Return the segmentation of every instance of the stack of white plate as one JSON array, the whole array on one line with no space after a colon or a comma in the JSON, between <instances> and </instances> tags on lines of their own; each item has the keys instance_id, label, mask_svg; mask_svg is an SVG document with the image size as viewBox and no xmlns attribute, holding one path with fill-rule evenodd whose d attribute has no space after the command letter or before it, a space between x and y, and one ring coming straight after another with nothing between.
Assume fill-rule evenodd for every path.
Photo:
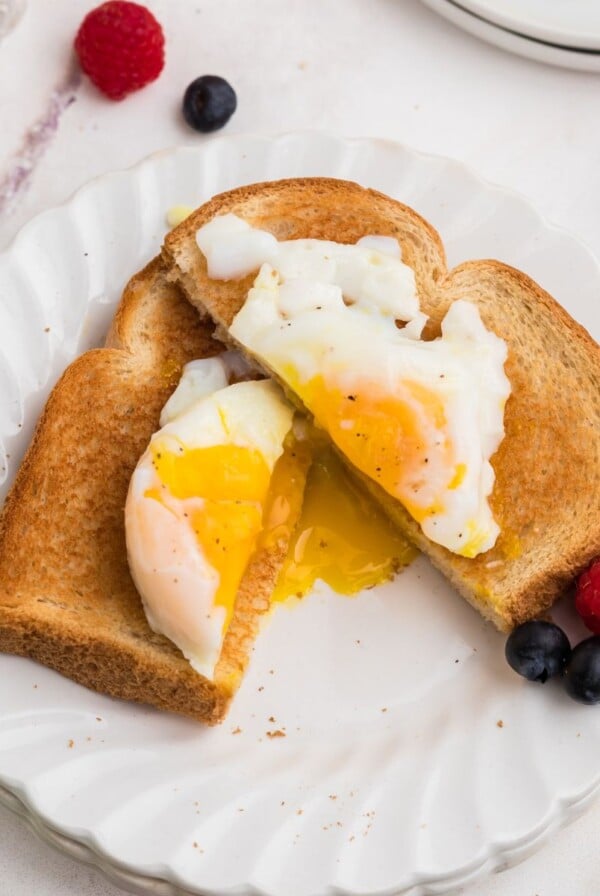
<instances>
[{"instance_id":1,"label":"stack of white plate","mask_svg":"<svg viewBox=\"0 0 600 896\"><path fill-rule=\"evenodd\" d=\"M600 2L596 0L422 0L430 7L463 29L489 42L520 55L551 64L575 69L600 72Z\"/></svg>"}]
</instances>

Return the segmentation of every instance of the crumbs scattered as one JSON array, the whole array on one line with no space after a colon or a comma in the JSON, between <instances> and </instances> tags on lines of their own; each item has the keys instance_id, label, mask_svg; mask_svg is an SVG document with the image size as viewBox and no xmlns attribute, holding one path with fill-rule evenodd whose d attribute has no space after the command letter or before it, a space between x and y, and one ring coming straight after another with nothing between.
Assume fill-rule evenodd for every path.
<instances>
[{"instance_id":1,"label":"crumbs scattered","mask_svg":"<svg viewBox=\"0 0 600 896\"><path fill-rule=\"evenodd\" d=\"M458 664L459 663L459 659L457 657L454 661L455 664Z\"/></svg>"},{"instance_id":2,"label":"crumbs scattered","mask_svg":"<svg viewBox=\"0 0 600 896\"><path fill-rule=\"evenodd\" d=\"M259 691L257 692L262 692L264 690L264 686L259 686L257 690Z\"/></svg>"},{"instance_id":3,"label":"crumbs scattered","mask_svg":"<svg viewBox=\"0 0 600 896\"><path fill-rule=\"evenodd\" d=\"M266 732L266 736L271 739L276 738L286 737L286 735L284 731L280 729L274 729L276 730Z\"/></svg>"},{"instance_id":4,"label":"crumbs scattered","mask_svg":"<svg viewBox=\"0 0 600 896\"><path fill-rule=\"evenodd\" d=\"M87 736L86 739L87 742L91 742L92 739L91 736Z\"/></svg>"},{"instance_id":5,"label":"crumbs scattered","mask_svg":"<svg viewBox=\"0 0 600 896\"><path fill-rule=\"evenodd\" d=\"M276 670L273 669L269 670L269 674L273 675L275 671Z\"/></svg>"},{"instance_id":6,"label":"crumbs scattered","mask_svg":"<svg viewBox=\"0 0 600 896\"><path fill-rule=\"evenodd\" d=\"M300 61L298 64L298 69L302 71L306 70L307 66L307 63L304 61Z\"/></svg>"},{"instance_id":7,"label":"crumbs scattered","mask_svg":"<svg viewBox=\"0 0 600 896\"><path fill-rule=\"evenodd\" d=\"M193 844L193 848L198 850L200 853L204 853L204 849L200 848L199 845L197 841L194 841Z\"/></svg>"},{"instance_id":8,"label":"crumbs scattered","mask_svg":"<svg viewBox=\"0 0 600 896\"><path fill-rule=\"evenodd\" d=\"M363 817L367 818L368 822L363 832L362 833L364 837L366 837L373 825L373 820L375 816L375 811L372 810L363 814Z\"/></svg>"},{"instance_id":9,"label":"crumbs scattered","mask_svg":"<svg viewBox=\"0 0 600 896\"><path fill-rule=\"evenodd\" d=\"M50 327L45 327L44 330L45 333L49 333L50 331Z\"/></svg>"},{"instance_id":10,"label":"crumbs scattered","mask_svg":"<svg viewBox=\"0 0 600 896\"><path fill-rule=\"evenodd\" d=\"M100 722L103 721L101 717L96 717L96 721Z\"/></svg>"},{"instance_id":11,"label":"crumbs scattered","mask_svg":"<svg viewBox=\"0 0 600 896\"><path fill-rule=\"evenodd\" d=\"M283 806L281 807L285 806L285 801L281 801L280 806Z\"/></svg>"},{"instance_id":12,"label":"crumbs scattered","mask_svg":"<svg viewBox=\"0 0 600 896\"><path fill-rule=\"evenodd\" d=\"M330 794L329 797L330 800L335 800L337 799L337 795L335 794Z\"/></svg>"},{"instance_id":13,"label":"crumbs scattered","mask_svg":"<svg viewBox=\"0 0 600 896\"><path fill-rule=\"evenodd\" d=\"M272 716L271 715L268 719L269 722L274 723L276 722L276 719Z\"/></svg>"},{"instance_id":14,"label":"crumbs scattered","mask_svg":"<svg viewBox=\"0 0 600 896\"><path fill-rule=\"evenodd\" d=\"M360 639L356 639L355 643L358 645L362 644L361 643Z\"/></svg>"},{"instance_id":15,"label":"crumbs scattered","mask_svg":"<svg viewBox=\"0 0 600 896\"><path fill-rule=\"evenodd\" d=\"M236 728L232 729L231 734L233 735L237 735L241 733L242 733L242 729L238 726Z\"/></svg>"},{"instance_id":16,"label":"crumbs scattered","mask_svg":"<svg viewBox=\"0 0 600 896\"><path fill-rule=\"evenodd\" d=\"M499 719L496 723L496 724L498 728L502 728L504 727L504 723L502 719Z\"/></svg>"},{"instance_id":17,"label":"crumbs scattered","mask_svg":"<svg viewBox=\"0 0 600 896\"><path fill-rule=\"evenodd\" d=\"M73 748L75 743L73 739L70 739L68 742L68 746L69 748Z\"/></svg>"},{"instance_id":18,"label":"crumbs scattered","mask_svg":"<svg viewBox=\"0 0 600 896\"><path fill-rule=\"evenodd\" d=\"M388 708L386 707L382 707L380 711L383 713L386 713L388 710Z\"/></svg>"},{"instance_id":19,"label":"crumbs scattered","mask_svg":"<svg viewBox=\"0 0 600 896\"><path fill-rule=\"evenodd\" d=\"M38 687L37 683L36 685L35 683L33 686L33 689L37 689Z\"/></svg>"}]
</instances>

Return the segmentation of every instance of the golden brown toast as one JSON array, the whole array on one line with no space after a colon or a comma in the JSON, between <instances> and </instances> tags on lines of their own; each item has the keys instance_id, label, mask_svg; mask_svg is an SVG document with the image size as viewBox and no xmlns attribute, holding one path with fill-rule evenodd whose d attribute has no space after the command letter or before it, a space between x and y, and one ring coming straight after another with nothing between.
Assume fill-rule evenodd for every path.
<instances>
[{"instance_id":1,"label":"golden brown toast","mask_svg":"<svg viewBox=\"0 0 600 896\"><path fill-rule=\"evenodd\" d=\"M413 210L384 195L345 181L312 178L251 185L217 196L196 211L167 237L162 251L172 279L179 283L192 303L216 322L218 337L235 345L227 330L244 301L256 274L237 281L213 281L208 278L205 260L195 241L196 231L214 216L232 212L281 239L322 238L350 244L367 234L390 235L400 240L404 261L414 269L422 309L430 318L425 337L438 336L440 322L451 303L458 298L476 303L485 326L507 341L508 351L506 370L513 390L505 411L505 437L492 462L497 479L490 504L502 531L495 548L473 559L462 558L429 541L401 504L370 479L354 471L406 535L425 552L469 602L504 631L546 611L575 575L600 551L600 348L557 302L526 275L497 261L470 261L448 272L442 242L435 230Z\"/></svg>"},{"instance_id":2,"label":"golden brown toast","mask_svg":"<svg viewBox=\"0 0 600 896\"><path fill-rule=\"evenodd\" d=\"M124 528L124 506L131 473L157 427L161 408L176 385L183 365L193 359L212 356L224 348L212 337L212 328L165 278L158 259L132 279L125 290L105 348L89 351L70 365L51 394L0 519L0 650L32 657L84 685L113 696L144 702L212 723L222 719L245 668L262 612L268 609L271 593L288 547L284 537L255 554L238 591L234 613L212 682L194 671L173 643L150 629L128 570Z\"/></svg>"}]
</instances>

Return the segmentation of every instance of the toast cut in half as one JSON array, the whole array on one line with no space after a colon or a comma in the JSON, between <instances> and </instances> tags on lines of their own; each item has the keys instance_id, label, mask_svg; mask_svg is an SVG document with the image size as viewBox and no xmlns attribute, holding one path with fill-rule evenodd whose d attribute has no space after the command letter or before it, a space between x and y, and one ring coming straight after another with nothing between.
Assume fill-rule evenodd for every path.
<instances>
[{"instance_id":1,"label":"toast cut in half","mask_svg":"<svg viewBox=\"0 0 600 896\"><path fill-rule=\"evenodd\" d=\"M352 244L368 233L398 238L404 262L414 270L422 310L430 317L424 337L438 336L442 319L452 302L460 298L476 304L486 327L507 342L508 354L505 370L513 389L505 410L505 436L492 461L496 479L490 504L502 531L493 549L472 559L463 558L428 540L403 506L369 478L354 470L365 486L407 536L433 561L467 600L502 631L545 612L573 578L600 550L600 348L554 299L523 273L494 260L469 261L448 272L442 242L436 231L412 209L384 195L349 182L329 179L307 178L251 185L217 196L196 211L167 236L162 253L173 280L180 284L191 302L217 324L218 337L243 351L227 331L244 302L257 273L239 280L219 281L208 278L205 259L196 242L196 231L215 216L232 213L282 239L317 238Z\"/></svg>"},{"instance_id":2,"label":"toast cut in half","mask_svg":"<svg viewBox=\"0 0 600 896\"><path fill-rule=\"evenodd\" d=\"M157 259L128 283L105 348L89 351L70 365L52 392L0 519L0 651L29 656L90 688L120 698L144 702L210 723L221 721L246 666L261 614L265 612L288 546L282 539L255 553L238 590L234 611L212 681L195 672L174 643L151 630L128 569L124 524L124 508L130 477L158 424L161 409L177 383L183 365L191 360L216 355L224 349L212 336L213 325L203 321L177 288L167 282Z\"/></svg>"}]
</instances>

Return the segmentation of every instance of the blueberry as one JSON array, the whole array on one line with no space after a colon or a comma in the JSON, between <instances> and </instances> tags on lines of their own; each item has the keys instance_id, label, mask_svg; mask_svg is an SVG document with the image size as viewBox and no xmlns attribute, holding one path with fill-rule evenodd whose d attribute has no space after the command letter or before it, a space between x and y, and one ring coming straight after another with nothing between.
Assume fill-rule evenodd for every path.
<instances>
[{"instance_id":1,"label":"blueberry","mask_svg":"<svg viewBox=\"0 0 600 896\"><path fill-rule=\"evenodd\" d=\"M193 129L206 133L217 130L224 126L233 114L237 105L236 93L228 82L219 76L206 75L198 78L189 84L185 92L183 100L183 114L186 121Z\"/></svg>"},{"instance_id":2,"label":"blueberry","mask_svg":"<svg viewBox=\"0 0 600 896\"><path fill-rule=\"evenodd\" d=\"M507 639L505 653L507 661L516 672L529 680L543 683L549 678L563 671L571 654L570 644L562 629L550 622L534 620L518 626Z\"/></svg>"},{"instance_id":3,"label":"blueberry","mask_svg":"<svg viewBox=\"0 0 600 896\"><path fill-rule=\"evenodd\" d=\"M574 649L565 671L565 687L568 694L574 699L585 704L591 705L600 703L600 636L595 636L587 639L578 644Z\"/></svg>"}]
</instances>

